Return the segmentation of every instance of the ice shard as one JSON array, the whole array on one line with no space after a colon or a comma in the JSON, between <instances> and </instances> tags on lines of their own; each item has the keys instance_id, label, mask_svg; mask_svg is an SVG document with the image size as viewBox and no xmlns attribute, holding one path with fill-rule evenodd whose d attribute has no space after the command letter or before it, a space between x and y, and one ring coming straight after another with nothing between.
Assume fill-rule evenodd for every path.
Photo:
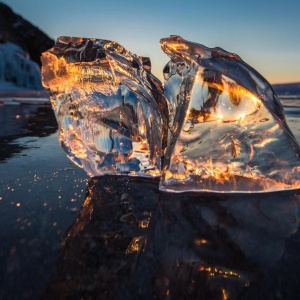
<instances>
[{"instance_id":1,"label":"ice shard","mask_svg":"<svg viewBox=\"0 0 300 300\"><path fill-rule=\"evenodd\" d=\"M270 84L256 71L242 60L238 55L227 52L220 48L209 48L199 44L185 40L179 36L171 36L160 40L161 48L171 59L164 69L165 83L164 87L170 110L169 124L170 128L170 138L166 152L163 172L160 185L161 190L174 192L195 191L240 192L262 192L286 189L295 189L300 187L300 149L293 135L287 125L282 107Z\"/></svg>"},{"instance_id":2,"label":"ice shard","mask_svg":"<svg viewBox=\"0 0 300 300\"><path fill-rule=\"evenodd\" d=\"M140 57L131 53L118 43L106 40L87 38L59 37L54 47L42 55L42 66L43 85L49 92L52 105L59 125L61 145L71 160L84 169L91 176L107 174L125 174L143 176L160 176L161 166L161 159L167 140L168 112L162 86L159 80L150 73L151 67L150 59Z\"/></svg>"}]
</instances>

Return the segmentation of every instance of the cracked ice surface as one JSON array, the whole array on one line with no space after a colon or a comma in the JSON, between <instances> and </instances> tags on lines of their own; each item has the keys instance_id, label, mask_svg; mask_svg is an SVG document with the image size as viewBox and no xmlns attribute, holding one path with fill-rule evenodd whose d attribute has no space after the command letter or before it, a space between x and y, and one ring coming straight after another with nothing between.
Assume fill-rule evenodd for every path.
<instances>
[{"instance_id":1,"label":"cracked ice surface","mask_svg":"<svg viewBox=\"0 0 300 300\"><path fill-rule=\"evenodd\" d=\"M159 80L150 73L151 64L149 59L136 56L117 43L110 41L98 39L63 37L59 37L54 47L42 55L42 65L43 85L49 90L51 102L56 114L60 132L60 141L69 158L76 164L84 169L91 177L106 174L124 174L143 176L160 176L162 153L166 144L167 132L167 104L163 94L163 89Z\"/></svg>"},{"instance_id":2,"label":"cracked ice surface","mask_svg":"<svg viewBox=\"0 0 300 300\"><path fill-rule=\"evenodd\" d=\"M168 100L170 112L169 124L170 128L170 138L165 157L165 165L160 185L161 190L174 192L195 191L241 192L256 191L260 192L300 188L299 163L300 148L286 123L282 106L270 85L261 75L243 61L235 54L227 52L220 48L208 48L202 45L187 41L178 36L172 36L161 40L162 50L172 59L164 68L165 87L165 94Z\"/></svg>"}]
</instances>

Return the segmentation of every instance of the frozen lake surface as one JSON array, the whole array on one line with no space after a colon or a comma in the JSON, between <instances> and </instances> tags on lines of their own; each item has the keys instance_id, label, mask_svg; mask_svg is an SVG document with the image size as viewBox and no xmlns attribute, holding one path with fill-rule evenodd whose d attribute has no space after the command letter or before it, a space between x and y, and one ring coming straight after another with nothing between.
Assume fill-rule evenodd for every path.
<instances>
[{"instance_id":1,"label":"frozen lake surface","mask_svg":"<svg viewBox=\"0 0 300 300\"><path fill-rule=\"evenodd\" d=\"M244 195L174 194L158 192L158 181L134 178L106 176L102 178L89 179L85 173L70 162L59 145L55 118L50 105L10 103L0 104L0 263L0 299L66 299L141 299L170 299L226 299L299 299L300 258L299 199L297 192L269 193L258 195ZM296 138L300 143L300 104L285 102L285 110L288 123Z\"/></svg>"}]
</instances>

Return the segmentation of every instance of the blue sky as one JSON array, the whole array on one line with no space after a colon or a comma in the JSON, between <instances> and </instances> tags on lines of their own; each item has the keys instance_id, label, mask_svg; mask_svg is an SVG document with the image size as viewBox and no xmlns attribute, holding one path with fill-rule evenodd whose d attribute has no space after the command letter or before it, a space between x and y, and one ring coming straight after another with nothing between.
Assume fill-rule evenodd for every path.
<instances>
[{"instance_id":1,"label":"blue sky","mask_svg":"<svg viewBox=\"0 0 300 300\"><path fill-rule=\"evenodd\" d=\"M149 0L131 1L111 0L107 1L95 0L50 0L6 0L2 2L10 6L13 10L38 27L53 38L63 35L102 38L116 41L124 46L130 51L139 55L151 57L153 73L162 80L162 68L168 60L167 56L160 50L159 39L174 34L180 35L186 39L203 44L209 47L221 47L228 51L239 54L241 58L260 72L270 83L279 83L300 81L300 0L266 1L262 0L240 1L213 1L167 0L153 1Z\"/></svg>"}]
</instances>

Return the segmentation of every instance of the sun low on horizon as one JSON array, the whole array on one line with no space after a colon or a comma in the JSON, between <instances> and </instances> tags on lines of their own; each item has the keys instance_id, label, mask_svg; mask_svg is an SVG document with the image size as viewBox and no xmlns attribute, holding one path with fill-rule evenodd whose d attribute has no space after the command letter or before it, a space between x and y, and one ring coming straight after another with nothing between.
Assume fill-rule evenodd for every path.
<instances>
[{"instance_id":1,"label":"sun low on horizon","mask_svg":"<svg viewBox=\"0 0 300 300\"><path fill-rule=\"evenodd\" d=\"M213 2L195 1L138 1L122 1L106 2L90 0L84 1L45 1L29 0L25 2L21 0L2 1L12 8L14 12L20 15L54 39L61 35L70 36L89 37L113 40L124 46L130 51L138 55L150 57L152 64L152 71L159 79L163 80L162 69L169 59L160 49L159 40L174 34L179 35L188 40L202 44L209 47L220 47L230 52L237 53L241 58L264 76L271 84L293 82L300 82L300 40L299 36L300 20L299 16L300 2L295 0L285 1L273 1L269 4L256 0L242 3L238 1L217 1Z\"/></svg>"}]
</instances>

